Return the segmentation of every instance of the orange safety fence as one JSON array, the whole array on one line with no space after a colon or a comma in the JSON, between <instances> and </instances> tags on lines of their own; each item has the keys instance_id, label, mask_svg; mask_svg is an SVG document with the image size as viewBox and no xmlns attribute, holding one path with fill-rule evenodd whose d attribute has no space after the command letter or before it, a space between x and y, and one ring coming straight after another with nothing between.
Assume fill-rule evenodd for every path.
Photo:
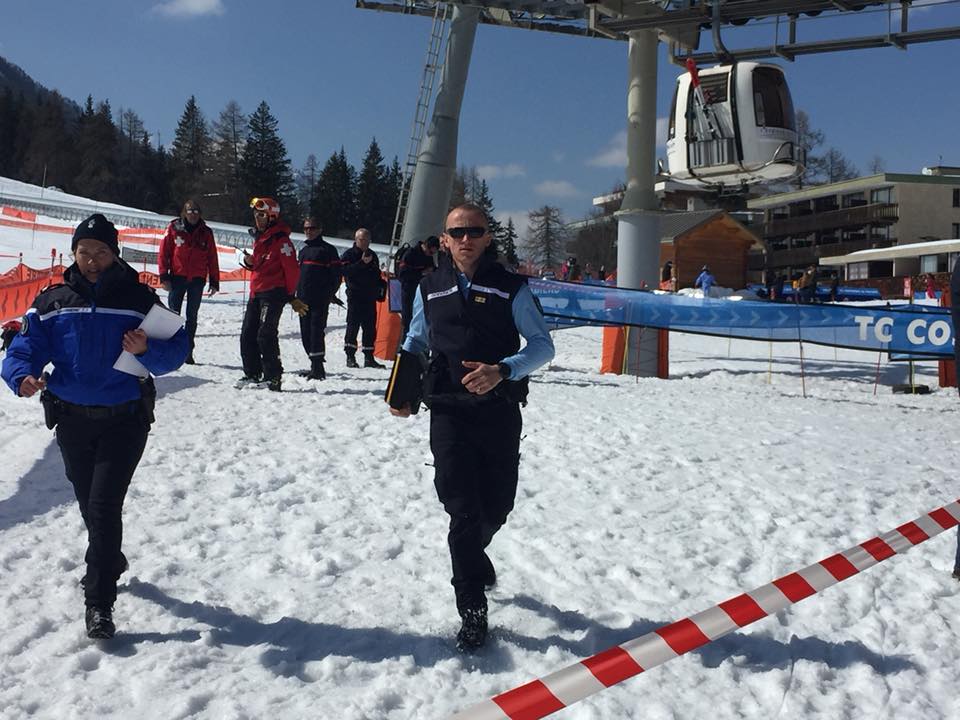
<instances>
[{"instance_id":1,"label":"orange safety fence","mask_svg":"<svg viewBox=\"0 0 960 720\"><path fill-rule=\"evenodd\" d=\"M381 359L391 361L395 359L398 346L401 338L402 324L400 314L389 310L389 300L377 301L376 310L377 315L376 326L376 339L374 345L374 355Z\"/></svg>"},{"instance_id":2,"label":"orange safety fence","mask_svg":"<svg viewBox=\"0 0 960 720\"><path fill-rule=\"evenodd\" d=\"M35 222L37 217L36 213L4 206L0 210L0 214L32 222Z\"/></svg>"},{"instance_id":3,"label":"orange safety fence","mask_svg":"<svg viewBox=\"0 0 960 720\"><path fill-rule=\"evenodd\" d=\"M664 329L604 326L603 331L601 366L600 373L625 374L628 366L626 355L629 333L634 332L657 332L657 365L656 374L658 378L665 379L669 378L669 331Z\"/></svg>"},{"instance_id":4,"label":"orange safety fence","mask_svg":"<svg viewBox=\"0 0 960 720\"><path fill-rule=\"evenodd\" d=\"M51 284L61 282L66 268L62 265L39 270L20 264L0 276L0 322L20 317L30 308L36 295Z\"/></svg>"},{"instance_id":5,"label":"orange safety fence","mask_svg":"<svg viewBox=\"0 0 960 720\"><path fill-rule=\"evenodd\" d=\"M958 383L958 373L956 361L951 360L940 360L938 363L939 387L957 387ZM952 299L949 287L943 290L940 301L940 306L949 307L952 305ZM960 342L960 340L955 339L955 342Z\"/></svg>"}]
</instances>

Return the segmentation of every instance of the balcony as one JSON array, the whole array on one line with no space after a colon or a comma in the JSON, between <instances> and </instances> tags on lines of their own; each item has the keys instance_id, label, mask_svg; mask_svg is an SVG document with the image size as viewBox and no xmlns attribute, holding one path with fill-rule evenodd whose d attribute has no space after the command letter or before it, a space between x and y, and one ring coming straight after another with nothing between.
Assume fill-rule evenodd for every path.
<instances>
[{"instance_id":1,"label":"balcony","mask_svg":"<svg viewBox=\"0 0 960 720\"><path fill-rule=\"evenodd\" d=\"M797 235L805 235L818 231L832 230L869 225L882 225L896 223L899 217L897 204L887 203L876 203L828 211L805 216L785 218L777 217L763 224L763 237L767 238Z\"/></svg>"}]
</instances>

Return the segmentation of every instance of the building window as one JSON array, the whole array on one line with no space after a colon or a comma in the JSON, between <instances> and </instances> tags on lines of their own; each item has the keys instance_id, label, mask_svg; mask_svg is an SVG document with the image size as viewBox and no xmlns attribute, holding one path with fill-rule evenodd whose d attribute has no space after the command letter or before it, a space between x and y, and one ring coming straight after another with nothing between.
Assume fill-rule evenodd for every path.
<instances>
[{"instance_id":1,"label":"building window","mask_svg":"<svg viewBox=\"0 0 960 720\"><path fill-rule=\"evenodd\" d=\"M953 223L952 228L951 237L954 239L960 239L960 223Z\"/></svg>"},{"instance_id":2,"label":"building window","mask_svg":"<svg viewBox=\"0 0 960 720\"><path fill-rule=\"evenodd\" d=\"M935 273L939 271L938 262L938 258L945 256L931 255L925 255L920 257L920 273Z\"/></svg>"},{"instance_id":3,"label":"building window","mask_svg":"<svg viewBox=\"0 0 960 720\"><path fill-rule=\"evenodd\" d=\"M872 190L870 199L871 203L886 203L888 204L893 202L892 197L892 188L887 187L879 189Z\"/></svg>"},{"instance_id":4,"label":"building window","mask_svg":"<svg viewBox=\"0 0 960 720\"><path fill-rule=\"evenodd\" d=\"M953 201L952 203L953 207L960 207L960 188L954 188L953 191Z\"/></svg>"},{"instance_id":5,"label":"building window","mask_svg":"<svg viewBox=\"0 0 960 720\"><path fill-rule=\"evenodd\" d=\"M868 278L868 262L861 262L859 263L852 263L847 265L847 278L851 280L866 279Z\"/></svg>"},{"instance_id":6,"label":"building window","mask_svg":"<svg viewBox=\"0 0 960 720\"><path fill-rule=\"evenodd\" d=\"M866 205L866 200L863 192L846 194L842 196L842 206L846 208Z\"/></svg>"}]
</instances>

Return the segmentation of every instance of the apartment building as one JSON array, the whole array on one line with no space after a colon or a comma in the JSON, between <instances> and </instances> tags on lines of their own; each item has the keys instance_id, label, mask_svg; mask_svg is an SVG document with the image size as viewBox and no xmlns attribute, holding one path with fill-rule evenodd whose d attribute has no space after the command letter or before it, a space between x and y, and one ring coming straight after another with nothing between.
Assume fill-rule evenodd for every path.
<instances>
[{"instance_id":1,"label":"apartment building","mask_svg":"<svg viewBox=\"0 0 960 720\"><path fill-rule=\"evenodd\" d=\"M862 250L960 237L960 167L939 166L925 169L921 174L885 173L753 199L748 202L749 210L755 212L757 223L750 228L763 238L765 250L751 254L749 269L755 273L766 269L790 276L812 264L817 265L821 257L839 256ZM893 275L893 262L879 260L877 263L847 265L850 280Z\"/></svg>"}]
</instances>

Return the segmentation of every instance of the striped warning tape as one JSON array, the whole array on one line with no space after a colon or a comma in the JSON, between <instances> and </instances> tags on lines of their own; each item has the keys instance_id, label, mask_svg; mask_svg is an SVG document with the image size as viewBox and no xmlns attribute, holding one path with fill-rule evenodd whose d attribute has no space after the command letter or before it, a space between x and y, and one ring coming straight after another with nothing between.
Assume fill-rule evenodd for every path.
<instances>
[{"instance_id":1,"label":"striped warning tape","mask_svg":"<svg viewBox=\"0 0 960 720\"><path fill-rule=\"evenodd\" d=\"M551 714L604 689L704 645L827 588L957 525L960 520L960 501L955 501L888 532L758 588L730 599L709 609L597 654L578 663L482 702L455 715L453 720L535 720Z\"/></svg>"}]
</instances>

